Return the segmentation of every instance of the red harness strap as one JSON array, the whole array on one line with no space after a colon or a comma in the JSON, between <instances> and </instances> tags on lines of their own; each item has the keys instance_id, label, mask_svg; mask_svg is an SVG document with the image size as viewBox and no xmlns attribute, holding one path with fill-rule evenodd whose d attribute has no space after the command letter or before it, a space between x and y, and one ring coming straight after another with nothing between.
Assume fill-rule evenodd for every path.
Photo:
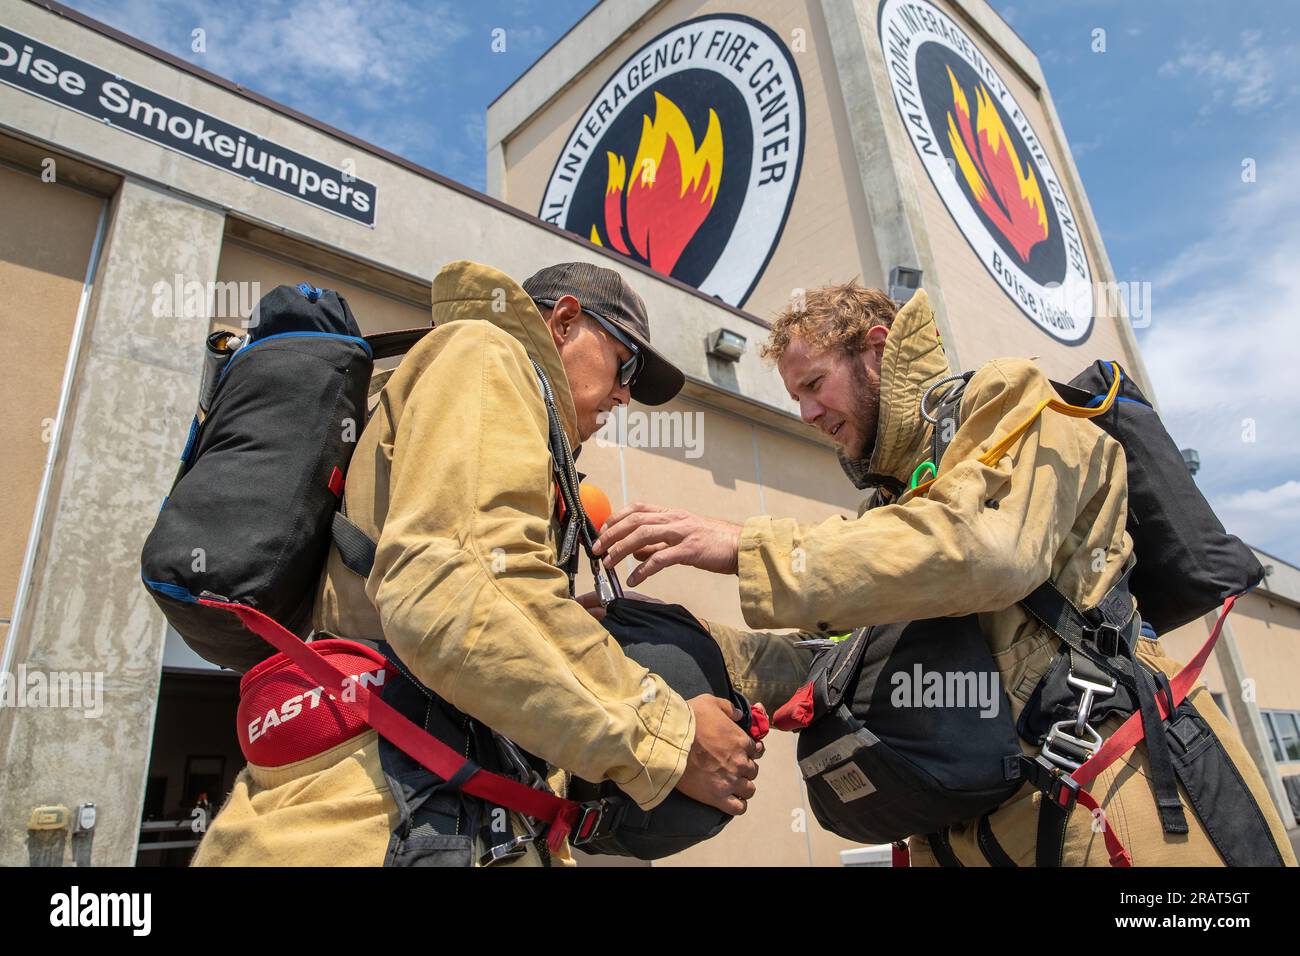
<instances>
[{"instance_id":1,"label":"red harness strap","mask_svg":"<svg viewBox=\"0 0 1300 956\"><path fill-rule=\"evenodd\" d=\"M363 710L370 726L426 768L445 780L451 779L467 762L460 754L410 721L381 699L328 661L273 619L253 608L236 603L201 598L197 603L234 612L248 628L288 657L321 686L336 691L346 690ZM550 823L546 844L553 851L559 851L582 811L579 804L530 787L479 768L460 786L464 792L525 815Z\"/></svg>"},{"instance_id":2,"label":"red harness strap","mask_svg":"<svg viewBox=\"0 0 1300 956\"><path fill-rule=\"evenodd\" d=\"M1077 800L1095 816L1102 811L1096 801L1086 789L1103 771L1142 740L1144 735L1140 711L1133 713L1090 759L1069 775L1079 785ZM1212 630L1206 641L1189 663L1169 682L1174 701L1165 701L1161 692L1156 694L1156 703L1162 719L1167 718L1181 703L1198 677L1220 636L1223 623L1238 597L1234 595L1227 598ZM1132 866L1131 858L1111 826L1103 820L1103 832L1112 866ZM1070 790L1064 787L1060 790L1062 806L1069 800Z\"/></svg>"}]
</instances>

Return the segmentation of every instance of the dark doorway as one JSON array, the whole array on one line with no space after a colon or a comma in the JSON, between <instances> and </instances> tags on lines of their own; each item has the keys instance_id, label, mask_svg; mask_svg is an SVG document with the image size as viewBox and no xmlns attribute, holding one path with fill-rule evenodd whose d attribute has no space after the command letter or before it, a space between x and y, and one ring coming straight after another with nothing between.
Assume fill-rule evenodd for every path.
<instances>
[{"instance_id":1,"label":"dark doorway","mask_svg":"<svg viewBox=\"0 0 1300 956\"><path fill-rule=\"evenodd\" d=\"M137 856L137 866L187 866L209 820L222 805L244 763L235 733L239 675L230 671L163 668Z\"/></svg>"}]
</instances>

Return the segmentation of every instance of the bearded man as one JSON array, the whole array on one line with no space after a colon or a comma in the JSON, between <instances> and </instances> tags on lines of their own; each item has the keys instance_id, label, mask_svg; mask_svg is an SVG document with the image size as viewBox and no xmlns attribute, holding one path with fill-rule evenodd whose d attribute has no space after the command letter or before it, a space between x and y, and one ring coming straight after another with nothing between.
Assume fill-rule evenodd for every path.
<instances>
[{"instance_id":1,"label":"bearded man","mask_svg":"<svg viewBox=\"0 0 1300 956\"><path fill-rule=\"evenodd\" d=\"M951 375L926 294L921 290L899 311L884 293L852 283L809 291L805 302L778 317L766 347L804 421L832 439L849 480L874 494L854 520L838 516L813 525L766 515L737 524L640 503L609 518L595 547L610 566L631 555L641 562L626 579L631 586L676 563L738 577L742 611L751 627L801 628L795 636L709 625L725 655L738 691L775 709L807 681L812 652L795 644L795 638L826 637L864 626L976 615L1016 719L1060 650L1060 638L1019 603L1048 580L1077 609L1094 609L1123 577L1134 547L1127 530L1127 463L1120 444L1087 419L1037 410L1057 393L1043 372L1029 360L1013 358L990 361L970 376L960 400L959 426L940 455L932 453L935 426L921 414L922 394ZM1102 772L1089 788L1105 818L1101 827L1085 812L1063 816L1050 864L1037 851L1042 792L1028 781L993 812L910 841L912 865L1108 865L1105 826L1122 834L1133 863L1140 865L1222 865L1224 861L1180 786L1161 787L1144 741ZM1214 732L1258 807L1260 830L1276 844L1278 861L1295 865L1295 857L1267 789L1235 731L1201 683L1186 697ZM1149 674L1175 675L1181 667L1146 633L1131 642L1132 656ZM990 465L980 458L1029 419L1034 420ZM1117 714L1097 723L1100 736L1111 737L1123 720ZM1186 818L1185 832L1169 832L1170 816ZM1021 742L1027 755L1038 756L1037 747Z\"/></svg>"}]
</instances>

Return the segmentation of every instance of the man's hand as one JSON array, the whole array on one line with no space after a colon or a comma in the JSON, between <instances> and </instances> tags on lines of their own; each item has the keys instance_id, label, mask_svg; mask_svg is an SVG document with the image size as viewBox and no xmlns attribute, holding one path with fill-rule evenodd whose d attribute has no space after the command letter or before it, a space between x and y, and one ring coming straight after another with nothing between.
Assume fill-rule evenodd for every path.
<instances>
[{"instance_id":1,"label":"man's hand","mask_svg":"<svg viewBox=\"0 0 1300 956\"><path fill-rule=\"evenodd\" d=\"M741 525L696 515L687 512L638 503L615 514L604 525L594 548L595 554L604 556L606 567L613 567L630 553L641 562L626 579L630 586L637 585L664 568L680 564L724 574L734 574L737 570Z\"/></svg>"},{"instance_id":2,"label":"man's hand","mask_svg":"<svg viewBox=\"0 0 1300 956\"><path fill-rule=\"evenodd\" d=\"M743 814L756 791L754 781L758 773L757 761L763 753L763 743L754 740L735 722L742 714L728 701L706 694L686 701L696 717L695 736L688 756L686 769L675 788L690 797L734 816Z\"/></svg>"}]
</instances>

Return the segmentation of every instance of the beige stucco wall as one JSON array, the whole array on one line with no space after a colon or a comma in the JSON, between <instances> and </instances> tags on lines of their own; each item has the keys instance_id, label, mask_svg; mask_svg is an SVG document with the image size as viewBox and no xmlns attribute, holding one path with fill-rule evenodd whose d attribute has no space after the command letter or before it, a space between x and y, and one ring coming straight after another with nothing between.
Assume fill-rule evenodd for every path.
<instances>
[{"instance_id":1,"label":"beige stucco wall","mask_svg":"<svg viewBox=\"0 0 1300 956\"><path fill-rule=\"evenodd\" d=\"M244 282L257 284L256 290L250 289L249 296L259 293L264 296L281 284L297 285L304 281L319 287L333 289L345 298L364 334L429 325L431 312L427 303L416 304L390 295L321 269L293 261L227 238L222 249L217 278L218 282ZM238 317L213 316L213 327L239 328Z\"/></svg>"},{"instance_id":2,"label":"beige stucco wall","mask_svg":"<svg viewBox=\"0 0 1300 956\"><path fill-rule=\"evenodd\" d=\"M9 362L0 382L0 406L8 410L0 419L0 486L6 490L0 498L0 621L11 620L24 555L56 420L66 364L95 235L104 204L101 198L52 182L45 182L31 173L0 167L0 204L9 227L0 232L0 334L22 360Z\"/></svg>"},{"instance_id":3,"label":"beige stucco wall","mask_svg":"<svg viewBox=\"0 0 1300 956\"><path fill-rule=\"evenodd\" d=\"M99 811L92 854L85 862L126 865L133 861L150 746L164 633L161 617L140 584L138 554L170 484L195 401L206 318L154 317L151 289L178 273L209 282L215 274L223 223L222 214L128 179L115 198L77 362L72 400L55 460L56 476L38 543L30 590L9 642L12 666L26 665L28 672L100 674L103 711L97 716L83 708L0 709L0 762L6 770L0 792L0 866L28 863L31 844L25 825L34 806L96 802Z\"/></svg>"}]
</instances>

